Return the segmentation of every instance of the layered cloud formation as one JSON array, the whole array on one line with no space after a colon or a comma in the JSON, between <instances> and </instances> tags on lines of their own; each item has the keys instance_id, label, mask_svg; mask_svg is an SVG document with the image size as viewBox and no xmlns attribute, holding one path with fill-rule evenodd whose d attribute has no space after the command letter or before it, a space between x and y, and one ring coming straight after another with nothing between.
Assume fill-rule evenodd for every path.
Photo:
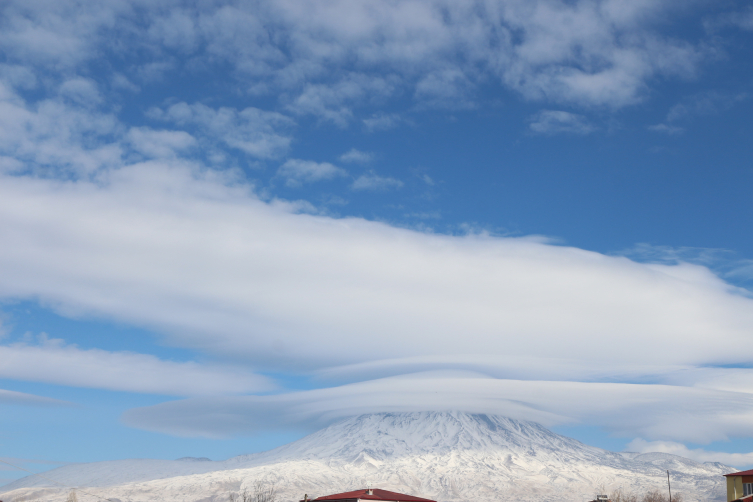
<instances>
[{"instance_id":1,"label":"layered cloud formation","mask_svg":"<svg viewBox=\"0 0 753 502\"><path fill-rule=\"evenodd\" d=\"M183 3L179 2L6 2L0 9L0 46L6 55L0 73L0 300L31 300L73 319L102 319L150 329L161 342L200 354L196 361L171 361L145 353L84 349L58 341L4 343L0 348L2 378L186 398L126 412L127 425L171 434L213 437L286 427L308 427L360 412L455 409L500 414L552 424L583 423L664 443L635 442L636 448L682 448L672 441L703 442L753 434L753 371L748 368L752 351L753 299L702 265L646 263L557 244L543 237L507 237L479 231L448 235L357 217L335 217L316 203L281 199L272 189L343 181L351 193L401 191L407 183L373 168L374 153L343 148L338 164L291 155L300 126L362 129L368 134L408 124L407 110L475 110L483 87L493 81L517 98L546 106L528 119L530 133L587 135L597 129L584 115L559 108L612 111L642 101L656 79L691 78L715 52L714 38L684 39L663 35L657 27L680 8L675 2L560 1L307 1ZM307 375L321 388L290 393L269 374ZM52 399L0 390L0 402L64 405ZM654 130L668 132L688 114L707 112L689 102ZM121 104L156 82L163 86L133 110ZM271 186L256 186L247 173L274 164ZM217 87L220 95L254 96L258 106L237 106L209 93ZM190 79L220 69L229 77L202 84ZM709 99L716 107L739 98Z\"/></svg>"},{"instance_id":2,"label":"layered cloud formation","mask_svg":"<svg viewBox=\"0 0 753 502\"><path fill-rule=\"evenodd\" d=\"M554 360L559 365L629 373L638 368L681 365L740 364L747 362L748 330L753 320L753 302L704 268L694 265L648 265L530 239L471 235L456 237L401 229L357 218L336 219L291 211L290 205L262 202L243 184L227 184L184 166L153 162L133 165L103 174L94 182L5 177L0 188L0 215L4 222L0 263L5 271L1 293L8 297L37 297L62 312L97 315L152 327L189 346L275 369L289 365L314 369L405 357L481 354L506 358L529 357ZM730 354L731 344L741 349Z\"/></svg>"},{"instance_id":3,"label":"layered cloud formation","mask_svg":"<svg viewBox=\"0 0 753 502\"><path fill-rule=\"evenodd\" d=\"M224 421L186 425L182 421L201 421L201 410L233 409L224 415L241 431L256 430L267 412L306 421L365 411L457 407L536 419L545 423L586 421L655 438L699 441L750 433L744 417L752 405L753 373L746 369L703 369L709 366L747 362L749 326L753 323L753 300L698 265L653 265L552 244L536 239L495 237L487 235L447 236L397 228L356 218L339 219L297 212L293 204L260 201L249 187L182 164L151 162L121 167L90 181L64 181L4 175L0 189L0 217L3 223L0 266L5 272L0 294L7 298L38 298L64 315L109 318L162 332L172 344L192 348L221 360L244 362L259 370L316 372L325 380L374 381L326 390L264 398L212 398L170 404L128 415L128 423L168 432L173 422L176 432L211 435L234 430ZM14 346L1 349L19 365L4 367L3 376L80 385L97 373L98 387L175 394L244 392L264 388L264 379L210 367L160 362L148 356L107 354L61 347ZM378 377L448 369L482 372L485 378L424 374L405 380ZM656 411L670 401L674 412L659 420ZM694 420L676 421L692 407ZM39 363L43 358L59 360L59 364Z\"/></svg>"}]
</instances>

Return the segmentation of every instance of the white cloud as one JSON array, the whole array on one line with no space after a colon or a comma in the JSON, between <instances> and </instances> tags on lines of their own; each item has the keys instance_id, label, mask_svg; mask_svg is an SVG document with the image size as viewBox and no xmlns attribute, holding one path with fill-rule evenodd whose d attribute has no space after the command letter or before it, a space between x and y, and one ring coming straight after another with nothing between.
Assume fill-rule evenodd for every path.
<instances>
[{"instance_id":1,"label":"white cloud","mask_svg":"<svg viewBox=\"0 0 753 502\"><path fill-rule=\"evenodd\" d=\"M420 378L391 378L292 395L227 398L215 394L248 390L263 384L250 372L222 371L215 366L161 361L151 356L62 347L3 347L7 377L135 391L176 394L205 393L216 397L178 402L125 415L128 424L180 434L245 433L267 425L318 424L339 416L370 410L430 409L439 406L499 413L552 423L587 423L650 439L700 442L752 434L747 417L753 410L753 371L701 366L748 363L751 302L702 266L686 264L643 264L530 239L432 235L354 218L340 219L295 213L294 205L276 201L267 204L250 194L249 188L212 171L192 171L190 165L174 160L138 164L102 173L95 182L3 176L0 191L1 246L2 299L37 298L65 316L96 315L163 331L172 343L259 368L318 372L320 378L354 380L432 370L480 371L495 378L426 374ZM614 380L656 382L642 385L599 383Z\"/></svg>"},{"instance_id":2,"label":"white cloud","mask_svg":"<svg viewBox=\"0 0 753 502\"><path fill-rule=\"evenodd\" d=\"M671 108L667 115L666 122L673 122L690 118L697 116L711 115L730 108L739 102L749 98L746 94L732 94L715 91L708 91L693 95L685 99Z\"/></svg>"},{"instance_id":3,"label":"white cloud","mask_svg":"<svg viewBox=\"0 0 753 502\"><path fill-rule=\"evenodd\" d=\"M449 105L465 93L469 82L475 81L479 68L530 98L614 106L622 106L638 100L647 79L656 74L685 74L695 66L698 56L692 46L655 36L640 25L642 21L664 14L668 3L640 3L629 9L613 7L612 3L525 1L474 3L406 2L396 5L373 2L343 2L329 3L314 1L305 4L281 2L277 13L295 33L291 40L300 57L307 59L317 69L331 61L341 63L353 58L364 64L382 64L407 76L418 75L415 86L421 82L426 89L439 90Z\"/></svg>"},{"instance_id":4,"label":"white cloud","mask_svg":"<svg viewBox=\"0 0 753 502\"><path fill-rule=\"evenodd\" d=\"M126 137L133 149L150 158L167 158L176 157L178 153L189 149L195 147L197 143L194 137L183 131L171 131L163 130L159 131L144 127L138 128L133 127L129 131Z\"/></svg>"},{"instance_id":5,"label":"white cloud","mask_svg":"<svg viewBox=\"0 0 753 502\"><path fill-rule=\"evenodd\" d=\"M340 156L339 159L341 162L352 163L359 163L363 164L371 162L374 158L374 153L361 151L355 148L353 148Z\"/></svg>"},{"instance_id":6,"label":"white cloud","mask_svg":"<svg viewBox=\"0 0 753 502\"><path fill-rule=\"evenodd\" d=\"M371 132L388 130L397 127L402 120L398 114L393 114L377 113L370 117L362 120L363 123L367 131Z\"/></svg>"},{"instance_id":7,"label":"white cloud","mask_svg":"<svg viewBox=\"0 0 753 502\"><path fill-rule=\"evenodd\" d=\"M157 18L156 22L151 23L148 29L148 36L159 45L171 49L190 54L195 50L200 39L196 23L196 13L188 9L174 8L168 10L166 16Z\"/></svg>"},{"instance_id":8,"label":"white cloud","mask_svg":"<svg viewBox=\"0 0 753 502\"><path fill-rule=\"evenodd\" d=\"M594 131L595 129L584 116L564 111L544 110L531 117L529 127L534 133L545 134L570 133L584 135Z\"/></svg>"},{"instance_id":9,"label":"white cloud","mask_svg":"<svg viewBox=\"0 0 753 502\"><path fill-rule=\"evenodd\" d=\"M299 186L302 184L331 179L337 177L348 176L345 170L326 162L322 163L311 161L296 159L289 159L277 170L277 175L286 179L286 185L293 187Z\"/></svg>"},{"instance_id":10,"label":"white cloud","mask_svg":"<svg viewBox=\"0 0 753 502\"><path fill-rule=\"evenodd\" d=\"M721 277L731 281L738 286L745 285L753 278L753 260L739 258L736 252L729 249L717 248L709 248L685 246L675 247L663 245L652 245L645 243L639 243L632 247L615 253L638 261L668 264L678 264L682 262L693 263L708 267ZM741 289L739 293L749 296L753 295L750 290Z\"/></svg>"},{"instance_id":11,"label":"white cloud","mask_svg":"<svg viewBox=\"0 0 753 502\"><path fill-rule=\"evenodd\" d=\"M347 126L353 116L352 105L354 103L372 100L377 96L387 97L394 92L394 84L390 79L360 74L350 74L333 83L321 84L306 83L301 93L286 107L296 114L312 114L341 127Z\"/></svg>"},{"instance_id":12,"label":"white cloud","mask_svg":"<svg viewBox=\"0 0 753 502\"><path fill-rule=\"evenodd\" d=\"M198 102L192 105L182 102L170 106L167 110L155 109L150 110L149 115L153 119L173 122L179 126L195 126L202 132L212 138L254 156L262 158L275 158L285 153L289 147L291 139L287 132L294 124L291 119L281 114L250 107L240 111L225 106L216 110Z\"/></svg>"},{"instance_id":13,"label":"white cloud","mask_svg":"<svg viewBox=\"0 0 753 502\"><path fill-rule=\"evenodd\" d=\"M112 75L111 82L112 87L119 90L133 92L139 92L141 89L122 74L117 72Z\"/></svg>"},{"instance_id":14,"label":"white cloud","mask_svg":"<svg viewBox=\"0 0 753 502\"><path fill-rule=\"evenodd\" d=\"M748 7L736 12L727 12L716 17L705 20L704 25L707 30L714 31L731 26L746 30L753 30L753 8L749 6Z\"/></svg>"},{"instance_id":15,"label":"white cloud","mask_svg":"<svg viewBox=\"0 0 753 502\"><path fill-rule=\"evenodd\" d=\"M164 331L174 343L268 367L308 369L402 357L453 355L504 355L606 368L633 367L632 374L653 372L656 366L689 366L750 363L749 327L753 321L753 302L702 266L683 263L675 265L647 264L527 239L433 235L354 218L340 219L294 213L294 207L277 202L268 204L249 194L249 188L210 170L192 171L190 166L176 162L146 162L103 174L95 181L66 182L4 175L0 184L0 241L1 298L37 298L65 315L88 313ZM731 354L730 343L740 348ZM508 377L518 375L512 366Z\"/></svg>"},{"instance_id":16,"label":"white cloud","mask_svg":"<svg viewBox=\"0 0 753 502\"><path fill-rule=\"evenodd\" d=\"M685 131L682 127L670 125L663 123L654 125L648 126L648 130L652 131L666 134L671 135L676 135L681 134Z\"/></svg>"},{"instance_id":17,"label":"white cloud","mask_svg":"<svg viewBox=\"0 0 753 502\"><path fill-rule=\"evenodd\" d=\"M100 38L104 32L114 28L118 17L129 12L131 8L129 4L121 2L81 2L57 1L52 3L36 0L19 2L6 2L3 7L3 15L0 19L0 46L8 58L26 63L46 65L55 69L65 69L73 67L97 55L102 47Z\"/></svg>"},{"instance_id":18,"label":"white cloud","mask_svg":"<svg viewBox=\"0 0 753 502\"><path fill-rule=\"evenodd\" d=\"M709 451L702 448L697 448L691 449L681 443L669 441L647 441L637 437L626 446L626 451L633 451L641 453L657 452L673 454L694 460L698 462L720 462L727 465L738 466L748 466L753 465L753 453L736 453Z\"/></svg>"},{"instance_id":19,"label":"white cloud","mask_svg":"<svg viewBox=\"0 0 753 502\"><path fill-rule=\"evenodd\" d=\"M91 314L157 330L175 344L260 369L311 371L326 379L376 378L421 370L482 371L500 379L385 380L285 397L216 398L167 404L165 410L203 403L240 407L240 429L254 428L252 403L261 415L276 407L300 402L307 420L364 410L376 403L388 407L437 406L431 394L440 388L444 405L493 410L551 422L585 420L583 408L595 422L650 438L705 439L751 433L745 417L753 379L745 370L700 370L705 366L749 363L752 302L703 266L678 262L647 264L529 239L434 235L354 218L340 219L304 214L306 203L264 202L230 173L204 169L180 156L210 142L209 155L219 163L228 158L210 150L218 143L261 159L278 159L289 151L294 120L278 112L181 102L149 111L150 118L176 124L186 132L123 126L114 115L93 110L107 98L102 81L135 93L144 81L156 81L181 68L199 74L214 65L231 67L237 92L274 93L282 110L346 127L367 110L363 125L368 131L391 129L405 120L403 113L376 112L389 100L407 98L430 106L471 106L477 85L497 81L529 100L616 108L640 101L657 77L692 76L704 56L701 41L674 40L657 32L658 20L671 19L673 2L498 1L462 3L439 0L377 1L263 1L237 5L144 4L138 17L127 2L8 1L0 19L0 49L6 57L0 72L0 298L37 300L67 316ZM132 391L177 394L253 391L264 384L253 372L174 362L148 356L62 346L4 346L7 377ZM595 128L580 114L544 109L529 125L534 132L587 134ZM291 159L280 167L279 175L294 184L346 175L332 164ZM711 112L728 102L707 94L672 109L668 121ZM108 63L109 54L139 63L96 81L75 74L89 74L88 62ZM370 172L352 182L355 190L399 188L404 182ZM54 98L28 103L17 90L43 86L60 91ZM207 422L185 430L215 433L218 425L201 414L182 418ZM661 416L657 402L674 402L673 427ZM641 386L597 383L616 380L657 382ZM702 403L705 430L690 403ZM34 400L4 390L0 399ZM602 416L589 405L612 402ZM174 416L163 416L166 429L176 431ZM567 404L553 390L575 397ZM635 407L627 414L616 399Z\"/></svg>"},{"instance_id":20,"label":"white cloud","mask_svg":"<svg viewBox=\"0 0 753 502\"><path fill-rule=\"evenodd\" d=\"M161 83L166 78L169 73L176 70L177 63L172 60L149 62L139 65L133 73L135 78L149 84L154 84Z\"/></svg>"},{"instance_id":21,"label":"white cloud","mask_svg":"<svg viewBox=\"0 0 753 502\"><path fill-rule=\"evenodd\" d=\"M441 107L455 109L467 109L475 106L469 95L472 94L473 84L465 73L459 69L453 68L431 72L419 80L416 85L415 95L418 101L424 106Z\"/></svg>"},{"instance_id":22,"label":"white cloud","mask_svg":"<svg viewBox=\"0 0 753 502\"><path fill-rule=\"evenodd\" d=\"M134 71L144 78L158 78L173 67L168 54L190 55L195 65L219 63L232 65L239 80L250 89L280 89L287 92L289 109L343 125L351 121L354 106L380 96L414 95L417 101L442 106L469 105L468 97L480 82L496 80L529 99L561 103L621 107L640 101L650 83L660 76L692 76L704 58L704 40L677 40L660 33L657 27L676 13L676 1L634 2L628 8L615 1L494 0L483 2L448 2L444 0L412 0L396 3L307 0L303 1L266 1L237 5L202 4L198 7L179 2L167 10L158 5L140 5L140 15L134 15L134 7L124 2L83 2L60 0L52 7L34 2L10 1L0 26L0 46L11 64L21 62L51 69L74 68L108 51L149 57Z\"/></svg>"},{"instance_id":23,"label":"white cloud","mask_svg":"<svg viewBox=\"0 0 753 502\"><path fill-rule=\"evenodd\" d=\"M677 247L662 245L653 245L646 243L639 243L630 248L620 251L617 254L641 261L648 261L656 263L671 264L677 264L683 262L697 263L706 266L710 266L717 265L721 262L730 262L735 254L730 250L719 248L709 248L685 246Z\"/></svg>"},{"instance_id":24,"label":"white cloud","mask_svg":"<svg viewBox=\"0 0 753 502\"><path fill-rule=\"evenodd\" d=\"M82 106L92 106L100 104L103 100L98 90L96 83L90 79L82 78L79 77L67 80L61 84L59 91L60 95L73 101Z\"/></svg>"},{"instance_id":25,"label":"white cloud","mask_svg":"<svg viewBox=\"0 0 753 502\"><path fill-rule=\"evenodd\" d=\"M403 182L394 178L388 177L383 177L376 174L372 171L369 172L362 175L355 179L351 186L355 190L370 190L374 191L398 188L403 187Z\"/></svg>"},{"instance_id":26,"label":"white cloud","mask_svg":"<svg viewBox=\"0 0 753 502\"><path fill-rule=\"evenodd\" d=\"M749 280L753 279L753 260L740 260L735 262L731 270L728 271L725 275L725 277L732 278L741 278L745 280Z\"/></svg>"},{"instance_id":27,"label":"white cloud","mask_svg":"<svg viewBox=\"0 0 753 502\"><path fill-rule=\"evenodd\" d=\"M0 64L0 79L12 88L21 89L33 89L38 85L38 81L34 72L25 66L21 65L16 65Z\"/></svg>"},{"instance_id":28,"label":"white cloud","mask_svg":"<svg viewBox=\"0 0 753 502\"><path fill-rule=\"evenodd\" d=\"M120 165L122 161L122 147L111 138L121 136L122 127L113 115L93 112L84 108L49 99L30 105L0 82L0 154L13 158L39 170L49 168L60 174L67 171L80 175L92 173L102 168Z\"/></svg>"},{"instance_id":29,"label":"white cloud","mask_svg":"<svg viewBox=\"0 0 753 502\"><path fill-rule=\"evenodd\" d=\"M11 157L4 156L0 156L0 172L6 173L19 172L23 170L24 164L16 159Z\"/></svg>"},{"instance_id":30,"label":"white cloud","mask_svg":"<svg viewBox=\"0 0 753 502\"><path fill-rule=\"evenodd\" d=\"M0 378L49 383L79 387L180 396L188 396L220 393L225 394L265 391L274 388L268 379L245 370L187 362L176 362L161 360L151 355L126 352L112 352L96 349L83 350L71 345L66 345L60 340L44 340L40 345L15 344L8 346L0 346L0 359L4 360L0 368Z\"/></svg>"}]
</instances>

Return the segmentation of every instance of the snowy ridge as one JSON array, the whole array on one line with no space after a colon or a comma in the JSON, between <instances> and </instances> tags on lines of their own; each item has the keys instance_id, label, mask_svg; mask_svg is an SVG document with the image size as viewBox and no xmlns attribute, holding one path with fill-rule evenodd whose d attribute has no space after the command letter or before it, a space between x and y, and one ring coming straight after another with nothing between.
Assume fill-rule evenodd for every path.
<instances>
[{"instance_id":1,"label":"snowy ridge","mask_svg":"<svg viewBox=\"0 0 753 502\"><path fill-rule=\"evenodd\" d=\"M283 502L298 500L305 494L317 496L371 486L447 502L475 499L481 501L569 500L583 502L592 498L596 487L618 488L639 493L666 486L666 469L671 471L674 491L682 492L687 501L725 500L724 475L735 469L718 463L700 463L670 454L658 453L637 454L609 452L554 433L538 424L501 417L454 412L365 414L344 420L294 442L266 452L236 457L218 463L204 459L156 460L129 460L69 465L47 472L45 476L68 486L80 487L102 496L126 501L179 500L202 502L226 502L230 493L252 485L255 480L274 481ZM59 500L63 491L41 478L27 477L2 487L2 500Z\"/></svg>"}]
</instances>

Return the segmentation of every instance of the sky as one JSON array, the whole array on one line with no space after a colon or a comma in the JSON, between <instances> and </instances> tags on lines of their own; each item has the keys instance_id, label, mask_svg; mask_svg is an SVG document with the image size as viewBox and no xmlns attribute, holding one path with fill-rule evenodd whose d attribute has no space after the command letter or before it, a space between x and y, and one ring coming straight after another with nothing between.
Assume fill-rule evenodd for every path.
<instances>
[{"instance_id":1,"label":"sky","mask_svg":"<svg viewBox=\"0 0 753 502\"><path fill-rule=\"evenodd\" d=\"M592 445L618 451L662 451L739 467L753 466L753 208L753 8L745 1L615 0L261 0L235 1L8 0L0 9L0 459L37 472L68 463L130 458L228 457L277 447L345 417L362 413L459 410L535 421ZM0 484L26 475L9 467L0 470Z\"/></svg>"}]
</instances>

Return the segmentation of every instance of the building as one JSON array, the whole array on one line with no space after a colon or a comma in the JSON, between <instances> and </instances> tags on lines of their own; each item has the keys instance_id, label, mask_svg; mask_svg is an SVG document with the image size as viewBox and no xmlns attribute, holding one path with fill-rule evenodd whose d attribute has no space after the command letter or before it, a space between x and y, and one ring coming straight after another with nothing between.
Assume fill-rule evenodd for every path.
<instances>
[{"instance_id":1,"label":"building","mask_svg":"<svg viewBox=\"0 0 753 502\"><path fill-rule=\"evenodd\" d=\"M748 470L724 475L727 479L727 502L738 500L753 495L753 470Z\"/></svg>"},{"instance_id":2,"label":"building","mask_svg":"<svg viewBox=\"0 0 753 502\"><path fill-rule=\"evenodd\" d=\"M301 502L359 502L363 501L398 502L437 502L432 500L380 489L365 489L325 496L320 497L310 500L306 494Z\"/></svg>"}]
</instances>

